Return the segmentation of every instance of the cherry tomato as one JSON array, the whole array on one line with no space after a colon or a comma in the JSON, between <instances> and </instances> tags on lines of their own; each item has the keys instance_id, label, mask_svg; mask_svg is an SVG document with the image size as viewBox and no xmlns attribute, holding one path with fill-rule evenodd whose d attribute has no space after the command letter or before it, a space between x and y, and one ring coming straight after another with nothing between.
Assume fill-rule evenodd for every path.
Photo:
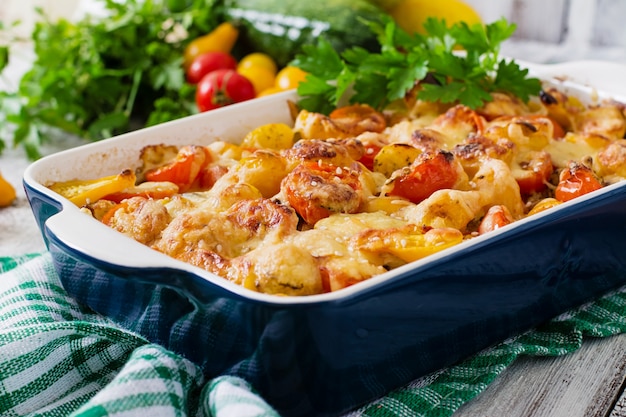
<instances>
[{"instance_id":1,"label":"cherry tomato","mask_svg":"<svg viewBox=\"0 0 626 417\"><path fill-rule=\"evenodd\" d=\"M198 188L201 190L207 190L211 189L218 179L227 173L228 168L223 166L217 165L211 165L201 170L198 176Z\"/></svg>"},{"instance_id":2,"label":"cherry tomato","mask_svg":"<svg viewBox=\"0 0 626 417\"><path fill-rule=\"evenodd\" d=\"M416 204L424 200L436 191L453 187L459 178L459 167L454 165L459 164L451 153L444 151L437 152L427 152L420 154L414 162L408 167L408 171L398 171L400 174L391 179L392 183L392 188L388 195L393 195L405 198Z\"/></svg>"},{"instance_id":3,"label":"cherry tomato","mask_svg":"<svg viewBox=\"0 0 626 417\"><path fill-rule=\"evenodd\" d=\"M387 123L383 114L370 106L365 104L353 104L337 108L329 114L329 118L334 122L342 126L348 127L355 136L366 131L377 132L381 132L387 127Z\"/></svg>"},{"instance_id":4,"label":"cherry tomato","mask_svg":"<svg viewBox=\"0 0 626 417\"><path fill-rule=\"evenodd\" d=\"M305 222L312 225L318 221L329 216L333 213L355 213L362 203L363 198L358 172L345 168L341 168L330 164L314 162L310 162L299 165L282 180L281 189L285 194L289 203Z\"/></svg>"},{"instance_id":5,"label":"cherry tomato","mask_svg":"<svg viewBox=\"0 0 626 417\"><path fill-rule=\"evenodd\" d=\"M265 90L269 88L274 86L275 76L270 70L264 67L257 67L250 66L242 68L238 66L237 72L245 77L251 81L255 89L256 96Z\"/></svg>"},{"instance_id":6,"label":"cherry tomato","mask_svg":"<svg viewBox=\"0 0 626 417\"><path fill-rule=\"evenodd\" d=\"M146 171L145 176L148 181L159 182L167 181L176 184L179 188L181 192L188 190L199 174L211 161L211 155L205 147L190 145L181 148L173 161L162 166Z\"/></svg>"},{"instance_id":7,"label":"cherry tomato","mask_svg":"<svg viewBox=\"0 0 626 417\"><path fill-rule=\"evenodd\" d=\"M375 170L374 169L374 162L375 158L378 154L382 148L381 146L374 144L365 145L365 151L363 155L359 160L361 163L371 171Z\"/></svg>"},{"instance_id":8,"label":"cherry tomato","mask_svg":"<svg viewBox=\"0 0 626 417\"><path fill-rule=\"evenodd\" d=\"M555 191L555 198L559 201L564 202L602 188L602 185L595 176L592 170L588 167L582 164L575 162L571 162L568 167L561 171L559 181Z\"/></svg>"},{"instance_id":9,"label":"cherry tomato","mask_svg":"<svg viewBox=\"0 0 626 417\"><path fill-rule=\"evenodd\" d=\"M272 73L273 76L275 76L277 72L277 65L273 58L266 54L258 52L254 52L247 55L240 59L237 70L239 70L252 67L257 68L265 68Z\"/></svg>"},{"instance_id":10,"label":"cherry tomato","mask_svg":"<svg viewBox=\"0 0 626 417\"><path fill-rule=\"evenodd\" d=\"M202 112L225 106L227 105L252 99L256 96L253 84L246 78L235 71L230 69L223 69L214 71L204 76L197 86L196 97L196 102L198 109Z\"/></svg>"},{"instance_id":11,"label":"cherry tomato","mask_svg":"<svg viewBox=\"0 0 626 417\"><path fill-rule=\"evenodd\" d=\"M489 208L489 209L481 221L478 229L478 233L482 235L483 234L497 229L507 225L513 223L514 219L512 215L507 207L503 205L496 205Z\"/></svg>"},{"instance_id":12,"label":"cherry tomato","mask_svg":"<svg viewBox=\"0 0 626 417\"><path fill-rule=\"evenodd\" d=\"M532 151L527 153L528 160L522 161L519 165L521 169L517 169L513 170L513 174L519 186L522 195L528 195L537 192L541 192L546 188L550 178L554 169L550 154L544 151Z\"/></svg>"},{"instance_id":13,"label":"cherry tomato","mask_svg":"<svg viewBox=\"0 0 626 417\"><path fill-rule=\"evenodd\" d=\"M215 51L211 52L207 52L200 55L195 58L187 70L186 75L187 81L192 84L197 84L206 74L219 69L236 69L237 65L236 59L228 53L220 51Z\"/></svg>"},{"instance_id":14,"label":"cherry tomato","mask_svg":"<svg viewBox=\"0 0 626 417\"><path fill-rule=\"evenodd\" d=\"M551 122L553 126L553 138L558 139L562 139L565 135L565 131L561 124L559 123L554 119L550 117L548 117L548 118Z\"/></svg>"},{"instance_id":15,"label":"cherry tomato","mask_svg":"<svg viewBox=\"0 0 626 417\"><path fill-rule=\"evenodd\" d=\"M304 80L307 74L306 72L297 67L290 66L286 66L277 73L275 81L275 86L283 90L286 90L296 88L300 82Z\"/></svg>"},{"instance_id":16,"label":"cherry tomato","mask_svg":"<svg viewBox=\"0 0 626 417\"><path fill-rule=\"evenodd\" d=\"M554 198L549 197L541 200L535 204L532 208L527 214L527 217L538 213L557 206L562 203Z\"/></svg>"}]
</instances>

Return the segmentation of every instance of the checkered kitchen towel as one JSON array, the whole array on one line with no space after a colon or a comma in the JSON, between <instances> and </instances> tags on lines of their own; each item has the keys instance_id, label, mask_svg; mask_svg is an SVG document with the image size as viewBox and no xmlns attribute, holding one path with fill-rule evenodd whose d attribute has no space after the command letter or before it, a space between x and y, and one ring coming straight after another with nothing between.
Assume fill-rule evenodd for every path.
<instances>
[{"instance_id":1,"label":"checkered kitchen towel","mask_svg":"<svg viewBox=\"0 0 626 417\"><path fill-rule=\"evenodd\" d=\"M168 350L118 326L110 320L78 304L66 294L52 265L51 255L45 253L0 259L0 416L151 416L277 416L276 412L264 401L246 381L236 377L224 376L207 381L198 366ZM520 355L564 355L580 348L583 336L604 337L626 332L626 286L620 290L555 319L540 328L504 342L452 367L420 379L350 414L351 417L412 415L448 417L463 404L480 393L510 364Z\"/></svg>"}]
</instances>

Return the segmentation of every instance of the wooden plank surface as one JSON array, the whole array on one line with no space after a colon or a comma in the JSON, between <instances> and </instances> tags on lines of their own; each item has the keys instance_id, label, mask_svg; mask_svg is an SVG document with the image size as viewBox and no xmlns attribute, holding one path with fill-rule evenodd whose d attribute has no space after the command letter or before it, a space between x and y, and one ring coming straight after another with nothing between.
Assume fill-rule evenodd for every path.
<instances>
[{"instance_id":1,"label":"wooden plank surface","mask_svg":"<svg viewBox=\"0 0 626 417\"><path fill-rule=\"evenodd\" d=\"M620 398L611 413L609 417L626 417L626 387L623 386L623 390Z\"/></svg>"},{"instance_id":2,"label":"wooden plank surface","mask_svg":"<svg viewBox=\"0 0 626 417\"><path fill-rule=\"evenodd\" d=\"M624 385L626 381L626 333L608 338L586 338L581 348L572 354L559 357L521 357L502 373L482 394L463 406L455 413L453 417L488 417L492 416L521 417L541 416L560 417L626 417L626 398L624 394Z\"/></svg>"},{"instance_id":3,"label":"wooden plank surface","mask_svg":"<svg viewBox=\"0 0 626 417\"><path fill-rule=\"evenodd\" d=\"M626 25L624 25L624 17L626 17L626 1L622 0L597 0L597 8L594 14L592 39L591 40L592 44L603 46L617 46L626 47Z\"/></svg>"}]
</instances>

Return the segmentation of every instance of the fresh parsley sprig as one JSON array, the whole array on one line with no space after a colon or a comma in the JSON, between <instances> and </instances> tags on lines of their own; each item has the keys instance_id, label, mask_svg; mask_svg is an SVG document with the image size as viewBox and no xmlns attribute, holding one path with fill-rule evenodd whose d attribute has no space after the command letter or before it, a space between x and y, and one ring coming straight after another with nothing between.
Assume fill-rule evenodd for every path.
<instances>
[{"instance_id":1,"label":"fresh parsley sprig","mask_svg":"<svg viewBox=\"0 0 626 417\"><path fill-rule=\"evenodd\" d=\"M525 101L540 92L541 84L539 79L528 77L528 69L523 69L513 60L500 57L500 45L514 33L515 25L502 19L486 25L476 25L470 26L463 22L448 27L444 20L429 18L424 25L427 35L415 34L411 35L401 29L390 19L383 23L367 22L370 29L376 33L380 44L380 51L373 53L359 47L353 47L340 54L333 49L329 42L321 38L317 45L306 45L291 63L309 73L307 79L298 86L298 94L303 97L298 104L307 110L327 113L344 101L367 104L381 110L395 100L401 99L419 83L418 98L428 101L437 101L445 103L460 103L476 109L492 99L492 92L500 91L510 93Z\"/></svg>"},{"instance_id":2,"label":"fresh parsley sprig","mask_svg":"<svg viewBox=\"0 0 626 417\"><path fill-rule=\"evenodd\" d=\"M105 12L103 16L86 16L76 21L54 20L42 13L30 37L34 51L34 62L13 88L0 92L0 154L4 146L23 147L30 159L40 158L44 145L59 142L69 134L83 139L96 141L140 127L186 116L193 112L195 103L189 87L185 85L185 75L181 64L184 48L188 41L209 32L219 23L213 5L218 0L185 0L181 2L166 0L96 0ZM8 61L9 47L0 47L0 75ZM175 10L170 5L181 3Z\"/></svg>"}]
</instances>

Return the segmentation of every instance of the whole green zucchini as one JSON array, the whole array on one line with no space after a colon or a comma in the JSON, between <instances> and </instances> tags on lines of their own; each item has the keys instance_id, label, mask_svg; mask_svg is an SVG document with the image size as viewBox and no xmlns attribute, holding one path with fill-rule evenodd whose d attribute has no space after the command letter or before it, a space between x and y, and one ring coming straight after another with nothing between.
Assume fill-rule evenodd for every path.
<instances>
[{"instance_id":1,"label":"whole green zucchini","mask_svg":"<svg viewBox=\"0 0 626 417\"><path fill-rule=\"evenodd\" d=\"M304 44L315 44L320 36L325 37L338 52L353 46L361 46L369 50L376 50L378 43L375 35L360 19L377 22L386 14L383 10L366 0L223 0L222 5L223 18L235 24L240 30L239 41L247 50L267 53L275 59L278 65L283 66L293 59Z\"/></svg>"}]
</instances>

